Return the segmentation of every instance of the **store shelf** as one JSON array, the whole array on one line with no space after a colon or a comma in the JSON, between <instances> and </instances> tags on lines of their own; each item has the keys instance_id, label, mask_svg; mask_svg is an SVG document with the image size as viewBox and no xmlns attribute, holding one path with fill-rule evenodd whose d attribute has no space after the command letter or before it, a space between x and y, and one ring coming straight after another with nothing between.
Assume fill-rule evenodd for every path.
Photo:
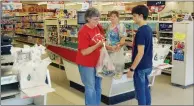
<instances>
[{"instance_id":1,"label":"store shelf","mask_svg":"<svg viewBox=\"0 0 194 106\"><path fill-rule=\"evenodd\" d=\"M171 70L163 70L162 73L164 74L171 75Z\"/></svg>"},{"instance_id":2,"label":"store shelf","mask_svg":"<svg viewBox=\"0 0 194 106\"><path fill-rule=\"evenodd\" d=\"M14 32L14 30L0 30L3 32Z\"/></svg>"},{"instance_id":3,"label":"store shelf","mask_svg":"<svg viewBox=\"0 0 194 106\"><path fill-rule=\"evenodd\" d=\"M0 17L3 18L15 18L15 16L2 16L4 17Z\"/></svg>"},{"instance_id":4,"label":"store shelf","mask_svg":"<svg viewBox=\"0 0 194 106\"><path fill-rule=\"evenodd\" d=\"M14 90L11 90L1 91L1 98L7 97L10 96L16 95L20 93L18 89Z\"/></svg>"},{"instance_id":5,"label":"store shelf","mask_svg":"<svg viewBox=\"0 0 194 106\"><path fill-rule=\"evenodd\" d=\"M27 37L28 36L36 37L41 38L45 38L42 36L36 36L32 35L22 34L16 33L16 35L22 35Z\"/></svg>"},{"instance_id":6,"label":"store shelf","mask_svg":"<svg viewBox=\"0 0 194 106\"><path fill-rule=\"evenodd\" d=\"M14 25L16 23L1 23L1 25Z\"/></svg>"},{"instance_id":7,"label":"store shelf","mask_svg":"<svg viewBox=\"0 0 194 106\"><path fill-rule=\"evenodd\" d=\"M171 31L159 31L159 33L168 33L173 34L173 32Z\"/></svg>"},{"instance_id":8,"label":"store shelf","mask_svg":"<svg viewBox=\"0 0 194 106\"><path fill-rule=\"evenodd\" d=\"M21 29L35 29L40 30L44 30L44 28L18 28Z\"/></svg>"},{"instance_id":9,"label":"store shelf","mask_svg":"<svg viewBox=\"0 0 194 106\"><path fill-rule=\"evenodd\" d=\"M160 37L160 39L165 39L172 40L172 38L164 37Z\"/></svg>"},{"instance_id":10,"label":"store shelf","mask_svg":"<svg viewBox=\"0 0 194 106\"><path fill-rule=\"evenodd\" d=\"M65 36L67 37L78 38L78 36Z\"/></svg>"},{"instance_id":11,"label":"store shelf","mask_svg":"<svg viewBox=\"0 0 194 106\"><path fill-rule=\"evenodd\" d=\"M44 21L38 21L36 22L15 22L18 23L44 23Z\"/></svg>"},{"instance_id":12,"label":"store shelf","mask_svg":"<svg viewBox=\"0 0 194 106\"><path fill-rule=\"evenodd\" d=\"M36 44L35 43L24 41L16 39L16 41L28 44L32 45Z\"/></svg>"},{"instance_id":13,"label":"store shelf","mask_svg":"<svg viewBox=\"0 0 194 106\"><path fill-rule=\"evenodd\" d=\"M34 28L40 30L44 30L44 28Z\"/></svg>"}]
</instances>

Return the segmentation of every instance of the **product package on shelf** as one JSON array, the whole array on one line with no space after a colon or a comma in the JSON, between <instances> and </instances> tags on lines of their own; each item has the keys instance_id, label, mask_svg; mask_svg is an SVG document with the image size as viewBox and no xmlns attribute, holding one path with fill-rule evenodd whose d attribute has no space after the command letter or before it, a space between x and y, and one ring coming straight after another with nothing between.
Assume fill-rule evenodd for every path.
<instances>
[{"instance_id":1,"label":"product package on shelf","mask_svg":"<svg viewBox=\"0 0 194 106\"><path fill-rule=\"evenodd\" d=\"M22 18L22 22L27 22L25 23L29 22L29 16L23 16Z\"/></svg>"},{"instance_id":2,"label":"product package on shelf","mask_svg":"<svg viewBox=\"0 0 194 106\"><path fill-rule=\"evenodd\" d=\"M9 18L10 17L14 17L15 16L15 12L12 12L8 10L3 10L2 13L2 17Z\"/></svg>"},{"instance_id":3,"label":"product package on shelf","mask_svg":"<svg viewBox=\"0 0 194 106\"><path fill-rule=\"evenodd\" d=\"M22 98L39 96L42 95L44 95L49 92L53 92L54 90L55 89L48 87L50 86L45 83L46 82L47 72L48 71L47 67L51 62L51 60L47 57L46 57L43 59L40 57L46 53L45 51L45 47L41 45L36 45L32 47L31 47L24 45L24 48L14 48L14 46L11 50L11 52L14 57L15 62L14 60L13 69L16 71L13 73L17 73L19 76L20 88L22 95L23 93Z\"/></svg>"},{"instance_id":4,"label":"product package on shelf","mask_svg":"<svg viewBox=\"0 0 194 106\"><path fill-rule=\"evenodd\" d=\"M37 15L30 15L29 18L29 22L36 22L37 20Z\"/></svg>"},{"instance_id":5,"label":"product package on shelf","mask_svg":"<svg viewBox=\"0 0 194 106\"><path fill-rule=\"evenodd\" d=\"M37 29L43 29L44 28L44 24L42 23L34 23L34 28Z\"/></svg>"},{"instance_id":6,"label":"product package on shelf","mask_svg":"<svg viewBox=\"0 0 194 106\"><path fill-rule=\"evenodd\" d=\"M47 32L48 30L49 43L54 44L58 44L58 35L57 26L48 26Z\"/></svg>"},{"instance_id":7,"label":"product package on shelf","mask_svg":"<svg viewBox=\"0 0 194 106\"><path fill-rule=\"evenodd\" d=\"M15 24L15 19L13 18L2 18L1 23L2 24Z\"/></svg>"},{"instance_id":8,"label":"product package on shelf","mask_svg":"<svg viewBox=\"0 0 194 106\"><path fill-rule=\"evenodd\" d=\"M37 18L37 22L43 22L44 17L43 14L42 12L42 14L38 14Z\"/></svg>"},{"instance_id":9,"label":"product package on shelf","mask_svg":"<svg viewBox=\"0 0 194 106\"><path fill-rule=\"evenodd\" d=\"M5 25L4 23L4 27L3 25L2 30L7 31L13 31L14 29L14 25L5 24L7 25Z\"/></svg>"},{"instance_id":10,"label":"product package on shelf","mask_svg":"<svg viewBox=\"0 0 194 106\"><path fill-rule=\"evenodd\" d=\"M7 16L3 16L1 22L1 36L5 36L14 37L15 35L15 26L16 22L14 17L9 15L9 13Z\"/></svg>"}]
</instances>

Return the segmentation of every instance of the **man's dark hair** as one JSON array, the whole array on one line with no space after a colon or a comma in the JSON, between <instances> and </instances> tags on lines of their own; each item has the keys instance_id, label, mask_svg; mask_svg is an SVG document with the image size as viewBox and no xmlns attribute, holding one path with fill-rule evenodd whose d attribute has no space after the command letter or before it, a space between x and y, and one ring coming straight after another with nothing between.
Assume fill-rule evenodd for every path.
<instances>
[{"instance_id":1,"label":"man's dark hair","mask_svg":"<svg viewBox=\"0 0 194 106\"><path fill-rule=\"evenodd\" d=\"M139 6L135 6L132 10L132 14L136 14L141 15L142 14L143 15L143 19L146 20L147 20L149 13L149 12L148 8L144 5L137 5Z\"/></svg>"}]
</instances>

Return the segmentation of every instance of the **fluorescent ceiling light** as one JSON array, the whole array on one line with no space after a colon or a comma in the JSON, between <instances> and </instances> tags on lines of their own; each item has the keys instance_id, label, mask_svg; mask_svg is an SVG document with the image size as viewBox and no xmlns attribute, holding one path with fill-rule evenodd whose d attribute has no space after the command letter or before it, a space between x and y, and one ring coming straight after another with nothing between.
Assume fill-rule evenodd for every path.
<instances>
[{"instance_id":1,"label":"fluorescent ceiling light","mask_svg":"<svg viewBox=\"0 0 194 106\"><path fill-rule=\"evenodd\" d=\"M107 2L106 4L106 2L101 5L112 5L114 3L112 2Z\"/></svg>"},{"instance_id":2,"label":"fluorescent ceiling light","mask_svg":"<svg viewBox=\"0 0 194 106\"><path fill-rule=\"evenodd\" d=\"M67 3L64 5L68 6L80 4L84 4L81 2L75 2L73 3Z\"/></svg>"},{"instance_id":3,"label":"fluorescent ceiling light","mask_svg":"<svg viewBox=\"0 0 194 106\"><path fill-rule=\"evenodd\" d=\"M74 3L67 3L64 5L68 6L73 5L77 5Z\"/></svg>"},{"instance_id":4,"label":"fluorescent ceiling light","mask_svg":"<svg viewBox=\"0 0 194 106\"><path fill-rule=\"evenodd\" d=\"M47 2L38 2L38 6L39 5L47 4Z\"/></svg>"}]
</instances>

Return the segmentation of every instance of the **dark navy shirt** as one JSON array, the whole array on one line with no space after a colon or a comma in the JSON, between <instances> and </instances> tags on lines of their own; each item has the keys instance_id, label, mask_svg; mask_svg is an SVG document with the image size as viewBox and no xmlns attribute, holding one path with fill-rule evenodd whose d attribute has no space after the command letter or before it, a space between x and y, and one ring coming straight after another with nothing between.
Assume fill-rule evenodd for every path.
<instances>
[{"instance_id":1,"label":"dark navy shirt","mask_svg":"<svg viewBox=\"0 0 194 106\"><path fill-rule=\"evenodd\" d=\"M134 39L133 46L132 59L133 63L138 52L138 45L144 45L144 54L140 62L136 68L136 70L141 70L149 68L152 68L152 64L153 52L153 44L152 39L153 41L153 35L152 30L148 25L144 25L140 27L139 27Z\"/></svg>"}]
</instances>

